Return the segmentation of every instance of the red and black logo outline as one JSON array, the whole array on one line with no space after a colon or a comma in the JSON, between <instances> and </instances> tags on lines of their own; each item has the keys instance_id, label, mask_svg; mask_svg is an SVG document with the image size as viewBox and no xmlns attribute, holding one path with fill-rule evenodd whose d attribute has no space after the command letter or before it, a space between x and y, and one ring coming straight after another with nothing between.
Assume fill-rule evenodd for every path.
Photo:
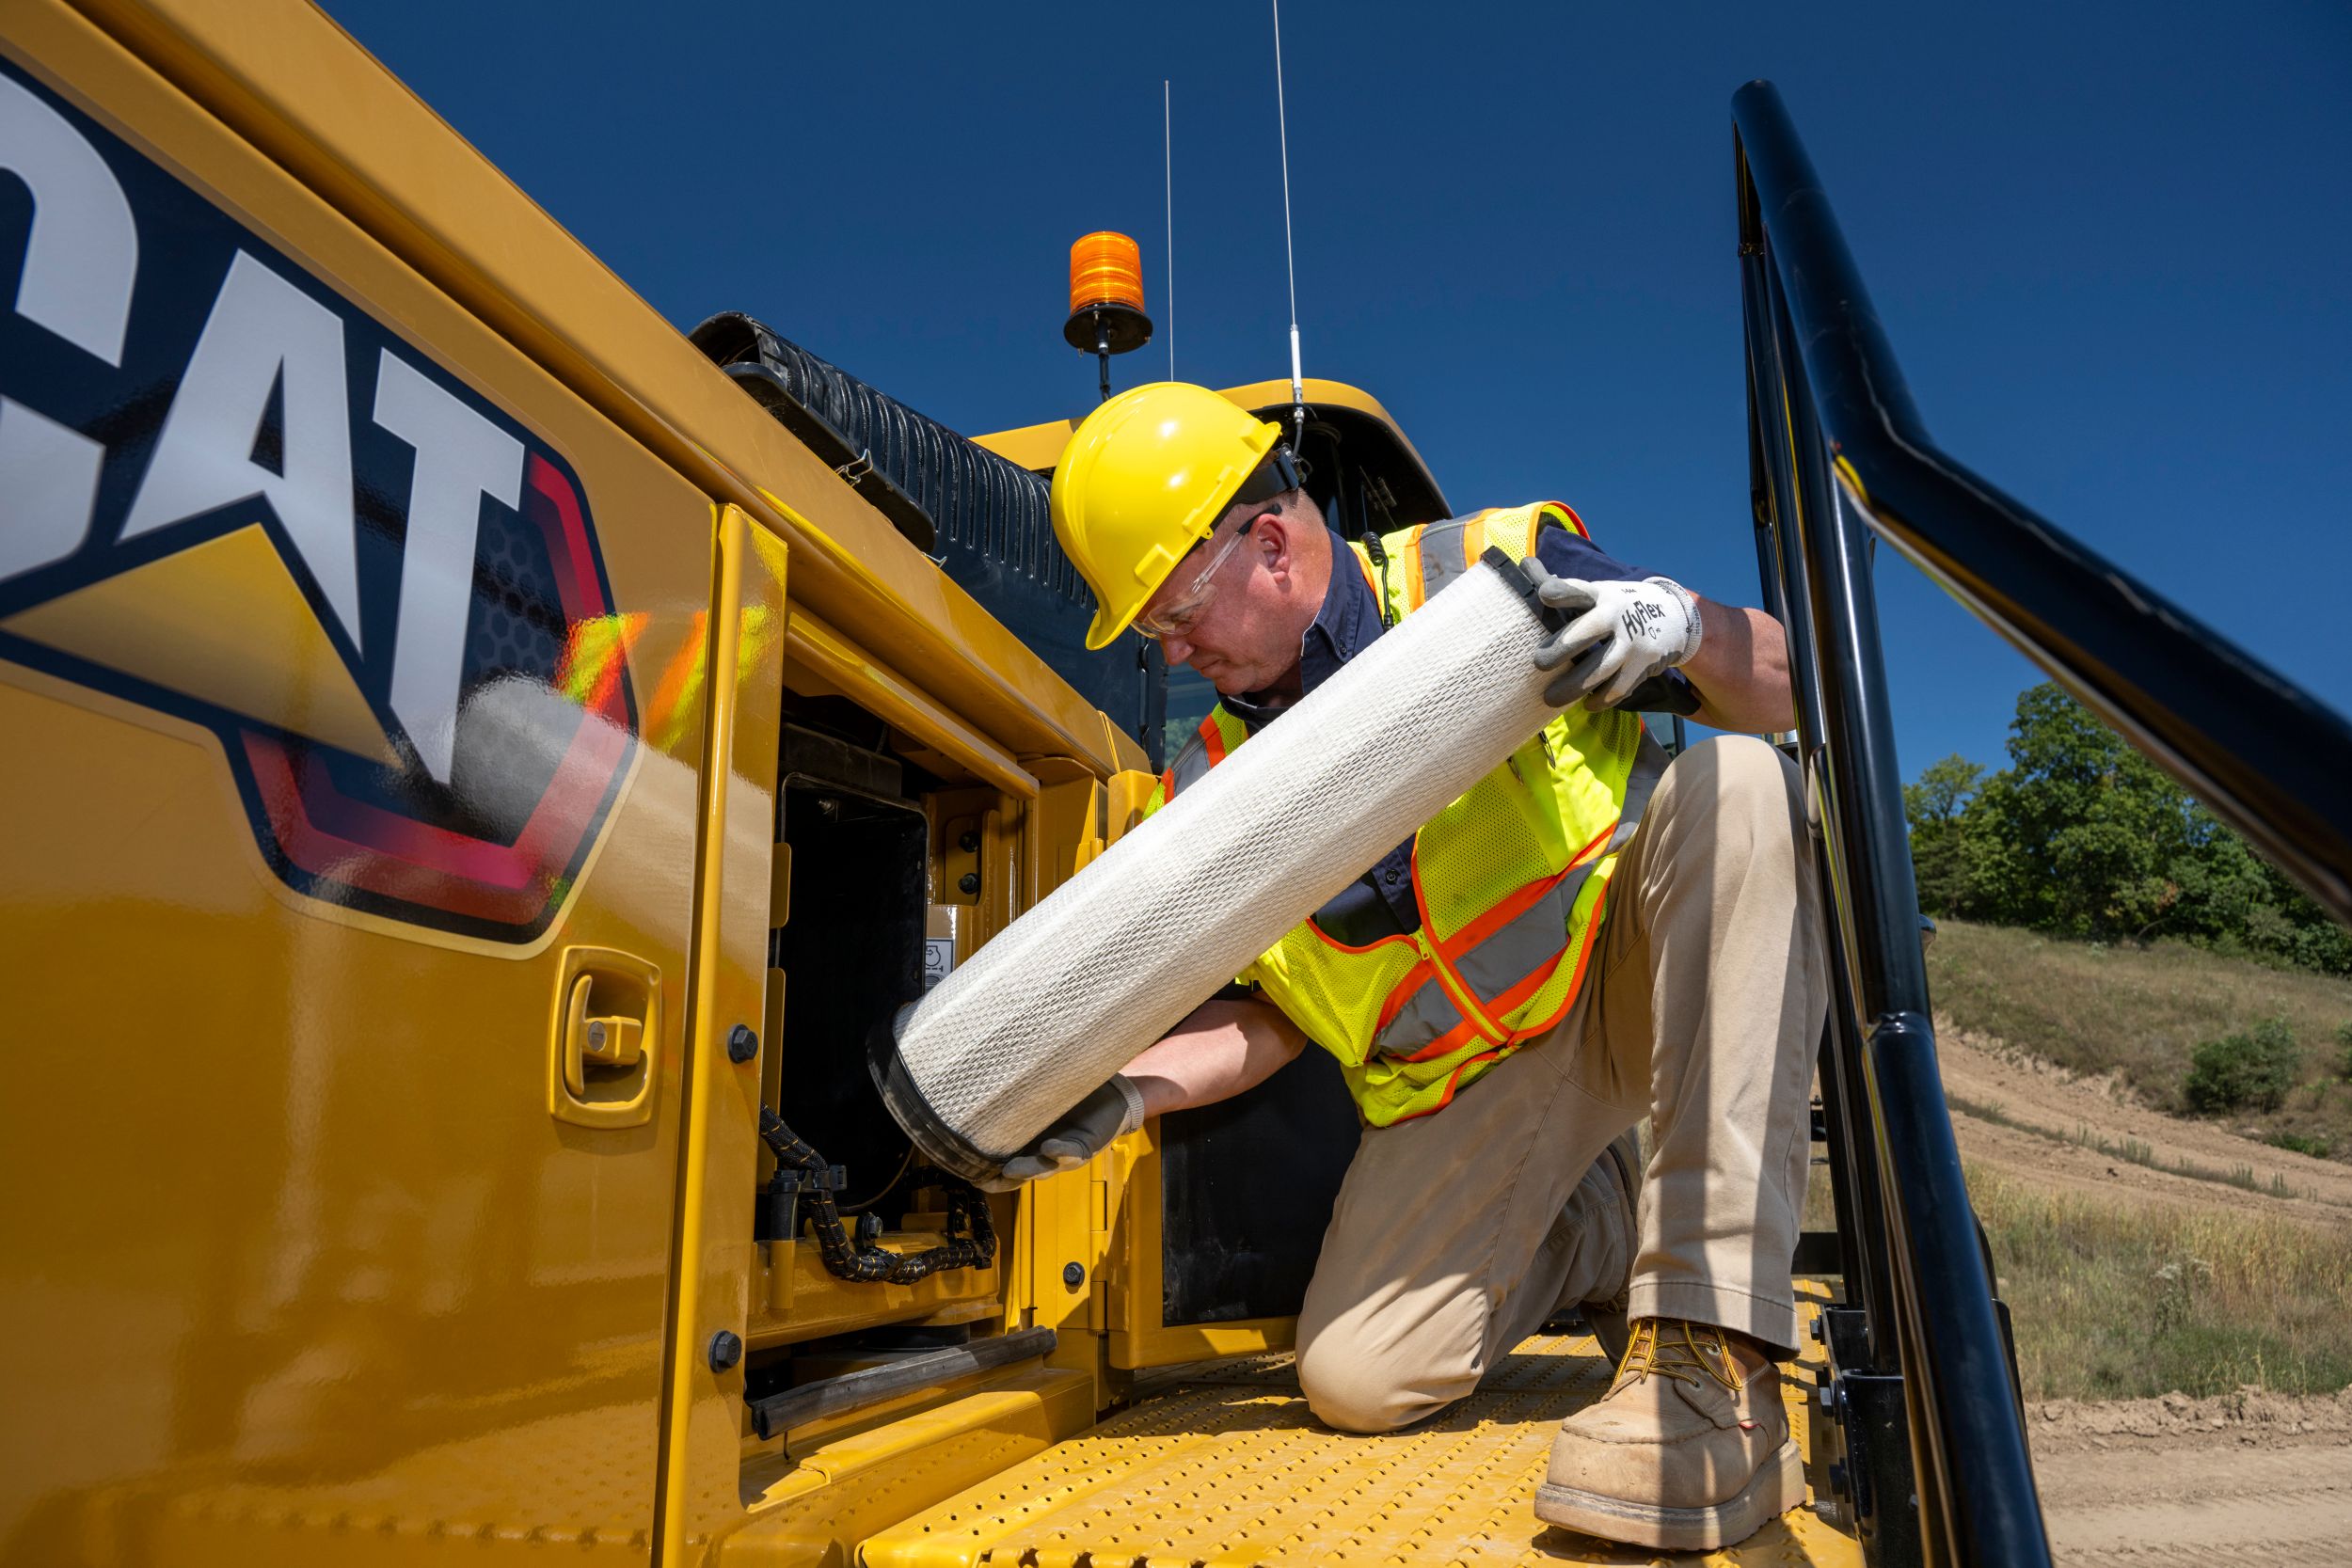
<instances>
[{"instance_id":1,"label":"red and black logo outline","mask_svg":"<svg viewBox=\"0 0 2352 1568\"><path fill-rule=\"evenodd\" d=\"M139 258L120 363L107 366L34 323L0 310L0 387L54 421L106 447L88 534L72 553L0 583L0 619L258 523L374 712L401 766L385 766L27 636L0 629L0 657L201 724L219 736L259 850L280 880L301 894L400 922L513 944L536 940L563 907L615 806L640 736L626 655L644 618L617 613L585 491L570 464L535 433L165 169L3 58L0 74L37 98L83 137L119 184L138 225ZM519 507L485 498L467 621L469 646L489 615L511 621L531 655L491 670L469 652L459 702L469 702L490 679L522 677L537 699L530 716L553 768L504 771L505 809L485 812L466 787L463 728L453 784L431 777L389 707L386 647L406 539L400 450L353 420L356 546L372 658L364 660L265 498L252 498L126 542L122 525L215 293L240 251L333 312L342 324L350 370L347 409L361 410L377 355L392 355L524 447ZM27 188L0 165L0 300L17 298L34 208ZM504 577L485 566L485 543L494 524L522 567ZM475 780L501 760L477 745ZM275 438L267 418L255 438L257 461Z\"/></svg>"},{"instance_id":2,"label":"red and black logo outline","mask_svg":"<svg viewBox=\"0 0 2352 1568\"><path fill-rule=\"evenodd\" d=\"M614 611L583 499L573 479L540 451L528 458L523 512L547 538L569 629L565 659L551 685L580 696L583 714L547 788L509 840L477 836L419 820L344 788L318 761L315 744L248 721L225 737L258 842L282 879L313 896L451 930L518 941L537 936L560 907L594 844L624 776L639 731L622 641L582 639L580 628L614 621Z\"/></svg>"}]
</instances>

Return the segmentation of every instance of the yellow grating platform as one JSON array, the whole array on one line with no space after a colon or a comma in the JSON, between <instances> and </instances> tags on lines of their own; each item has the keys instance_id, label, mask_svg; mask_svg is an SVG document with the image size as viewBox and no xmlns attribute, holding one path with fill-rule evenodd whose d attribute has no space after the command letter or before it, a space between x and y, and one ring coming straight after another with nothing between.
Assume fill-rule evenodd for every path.
<instances>
[{"instance_id":1,"label":"yellow grating platform","mask_svg":"<svg viewBox=\"0 0 2352 1568\"><path fill-rule=\"evenodd\" d=\"M1195 1565L1501 1565L1570 1563L1860 1564L1855 1542L1800 1509L1731 1549L1668 1558L1544 1526L1531 1507L1558 1421L1601 1393L1609 1371L1589 1337L1536 1337L1502 1361L1474 1396L1429 1421L1397 1433L1371 1437L1338 1433L1310 1418L1285 1354L1198 1365L1156 1377L1131 1409L866 1542L859 1556L871 1568L1185 1568ZM1801 1445L1808 1376L1783 1376Z\"/></svg>"}]
</instances>

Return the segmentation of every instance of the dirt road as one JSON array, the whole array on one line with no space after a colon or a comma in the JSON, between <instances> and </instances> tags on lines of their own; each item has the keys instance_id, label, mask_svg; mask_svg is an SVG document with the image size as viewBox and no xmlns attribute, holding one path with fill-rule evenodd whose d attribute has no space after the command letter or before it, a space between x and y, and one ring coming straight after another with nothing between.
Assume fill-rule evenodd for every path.
<instances>
[{"instance_id":1,"label":"dirt road","mask_svg":"<svg viewBox=\"0 0 2352 1568\"><path fill-rule=\"evenodd\" d=\"M2352 1562L2352 1389L2332 1398L2297 1399L2249 1393L2192 1402L2183 1397L2090 1404L2056 1401L2035 1407L2029 1418L2040 1484L2057 1561L2070 1568L2174 1564L2260 1563L2284 1568Z\"/></svg>"},{"instance_id":2,"label":"dirt road","mask_svg":"<svg viewBox=\"0 0 2352 1568\"><path fill-rule=\"evenodd\" d=\"M2352 1226L2352 1164L2309 1157L2243 1137L2217 1124L2175 1118L2138 1105L2109 1081L2079 1079L2044 1062L2005 1050L1938 1019L1938 1051L1963 1155L2049 1185L2090 1190L2109 1198L2223 1207L2326 1224ZM2266 1189L2276 1178L2289 1194L2284 1197L2211 1179L2241 1170ZM2180 1174L2185 1166L2208 1173L2205 1177ZM2138 1161L2122 1152L2136 1144Z\"/></svg>"}]
</instances>

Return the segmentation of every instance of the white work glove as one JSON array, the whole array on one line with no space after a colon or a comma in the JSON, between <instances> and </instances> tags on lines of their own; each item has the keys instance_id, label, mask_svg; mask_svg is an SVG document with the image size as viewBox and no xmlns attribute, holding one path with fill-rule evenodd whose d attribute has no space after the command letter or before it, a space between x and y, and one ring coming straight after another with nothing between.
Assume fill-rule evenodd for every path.
<instances>
[{"instance_id":1,"label":"white work glove","mask_svg":"<svg viewBox=\"0 0 2352 1568\"><path fill-rule=\"evenodd\" d=\"M1122 1074L1117 1074L1040 1133L1026 1148L1006 1161L996 1178L977 1183L988 1192L1009 1192L1030 1180L1084 1164L1119 1136L1142 1125L1145 1108L1139 1088Z\"/></svg>"},{"instance_id":2,"label":"white work glove","mask_svg":"<svg viewBox=\"0 0 2352 1568\"><path fill-rule=\"evenodd\" d=\"M1638 582L1595 581L1553 576L1533 557L1523 563L1543 605L1573 616L1566 627L1537 649L1533 659L1538 670L1562 672L1545 692L1554 706L1565 706L1581 694L1590 710L1609 708L1629 697L1644 681L1688 661L1699 649L1703 628L1695 596L1673 580L1658 576Z\"/></svg>"}]
</instances>

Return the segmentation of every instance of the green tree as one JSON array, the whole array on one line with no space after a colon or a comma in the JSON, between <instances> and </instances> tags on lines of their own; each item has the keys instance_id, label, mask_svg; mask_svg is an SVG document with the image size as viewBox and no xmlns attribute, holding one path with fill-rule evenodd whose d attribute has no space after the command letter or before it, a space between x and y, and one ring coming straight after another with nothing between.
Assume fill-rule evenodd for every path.
<instances>
[{"instance_id":1,"label":"green tree","mask_svg":"<svg viewBox=\"0 0 2352 1568\"><path fill-rule=\"evenodd\" d=\"M1921 909L1931 915L1970 914L1977 864L1967 840L1964 811L1981 782L1985 769L1955 753L1927 768L1915 783L1903 786L1903 799Z\"/></svg>"},{"instance_id":2,"label":"green tree","mask_svg":"<svg viewBox=\"0 0 2352 1568\"><path fill-rule=\"evenodd\" d=\"M2352 936L2217 817L2057 686L2045 682L2020 694L2008 745L2010 767L1991 776L1955 755L1928 768L1903 793L1923 909L2081 937L2141 939L2163 934L2328 973L2352 974Z\"/></svg>"},{"instance_id":3,"label":"green tree","mask_svg":"<svg viewBox=\"0 0 2352 1568\"><path fill-rule=\"evenodd\" d=\"M2044 683L2021 693L2008 748L2011 766L1986 782L1968 805L1967 830L1982 849L1978 884L1985 912L1996 919L2079 937L2145 937L2162 927L2179 903L2182 889L2174 872L2187 858L2199 830L2190 800L2163 773L2055 685Z\"/></svg>"}]
</instances>

